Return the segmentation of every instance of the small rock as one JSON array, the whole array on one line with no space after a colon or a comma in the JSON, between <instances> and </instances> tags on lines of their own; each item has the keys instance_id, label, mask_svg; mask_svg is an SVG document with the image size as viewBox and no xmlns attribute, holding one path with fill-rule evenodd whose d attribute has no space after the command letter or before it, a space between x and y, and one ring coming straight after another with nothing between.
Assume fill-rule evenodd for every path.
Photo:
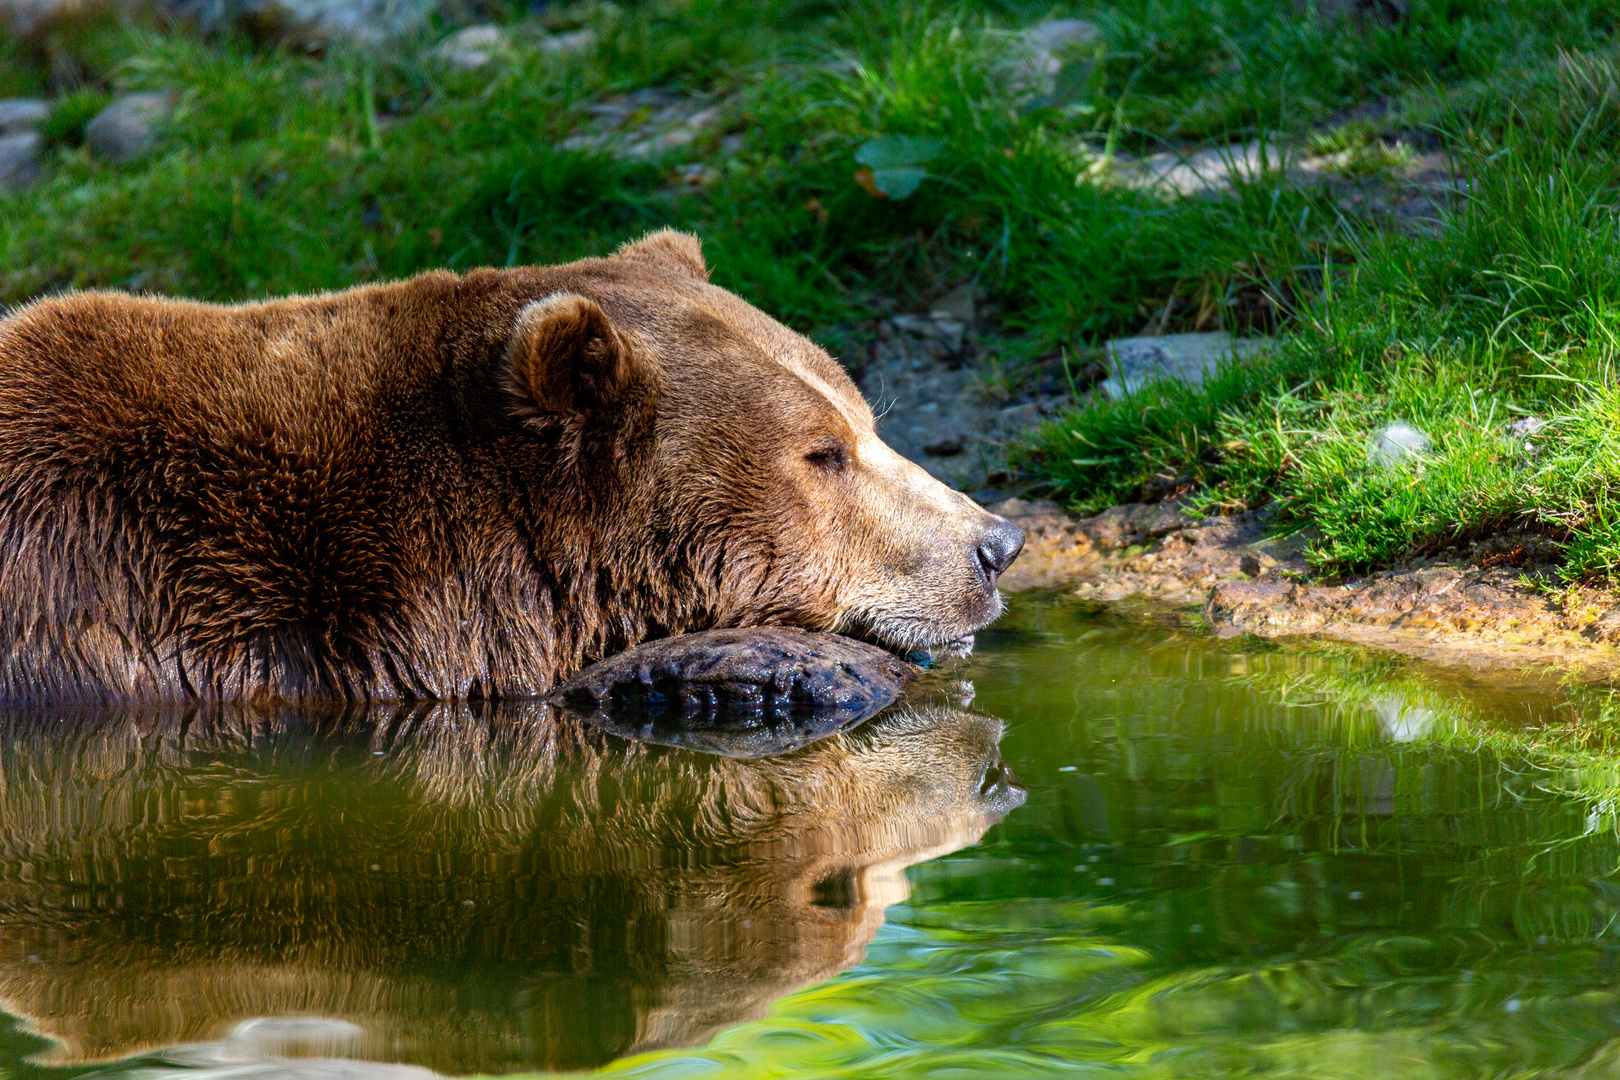
<instances>
[{"instance_id":1,"label":"small rock","mask_svg":"<svg viewBox=\"0 0 1620 1080\"><path fill-rule=\"evenodd\" d=\"M498 26L491 24L481 24L464 28L449 36L433 49L432 56L451 67L460 70L475 70L489 64L497 55L506 50L508 44L505 32Z\"/></svg>"},{"instance_id":2,"label":"small rock","mask_svg":"<svg viewBox=\"0 0 1620 1080\"><path fill-rule=\"evenodd\" d=\"M1095 24L1085 20L1072 18L1045 21L1025 29L1022 34L1023 41L1032 49L1049 55L1064 48L1092 44L1098 40L1099 30Z\"/></svg>"},{"instance_id":3,"label":"small rock","mask_svg":"<svg viewBox=\"0 0 1620 1080\"><path fill-rule=\"evenodd\" d=\"M954 357L962 352L965 339L966 325L954 319L936 316L932 316L936 331L936 336L945 357Z\"/></svg>"},{"instance_id":4,"label":"small rock","mask_svg":"<svg viewBox=\"0 0 1620 1080\"><path fill-rule=\"evenodd\" d=\"M207 33L237 27L262 37L268 35L305 49L319 49L341 38L374 47L419 30L441 6L436 0L160 0L156 7L195 23Z\"/></svg>"},{"instance_id":5,"label":"small rock","mask_svg":"<svg viewBox=\"0 0 1620 1080\"><path fill-rule=\"evenodd\" d=\"M1001 408L996 415L991 431L1009 435L1016 435L1027 430L1039 422L1041 418L1041 412L1037 403L1029 402L1023 404Z\"/></svg>"},{"instance_id":6,"label":"small rock","mask_svg":"<svg viewBox=\"0 0 1620 1080\"><path fill-rule=\"evenodd\" d=\"M549 35L537 43L540 51L547 54L560 57L574 56L586 52L595 45L596 39L595 32L587 28L565 33Z\"/></svg>"},{"instance_id":7,"label":"small rock","mask_svg":"<svg viewBox=\"0 0 1620 1080\"><path fill-rule=\"evenodd\" d=\"M718 106L710 106L687 117L684 122L685 127L695 132L700 131L710 126L720 117L721 111Z\"/></svg>"},{"instance_id":8,"label":"small rock","mask_svg":"<svg viewBox=\"0 0 1620 1080\"><path fill-rule=\"evenodd\" d=\"M965 447L960 436L952 436L924 445L924 452L931 456L938 457L950 457L961 453Z\"/></svg>"},{"instance_id":9,"label":"small rock","mask_svg":"<svg viewBox=\"0 0 1620 1080\"><path fill-rule=\"evenodd\" d=\"M1016 61L1008 79L1016 93L1048 93L1062 66L1061 54L1064 50L1092 44L1100 38L1098 27L1089 21L1078 19L1059 19L1040 23L1025 29L1013 38L1012 49Z\"/></svg>"},{"instance_id":10,"label":"small rock","mask_svg":"<svg viewBox=\"0 0 1620 1080\"><path fill-rule=\"evenodd\" d=\"M568 136L558 145L564 152L590 152L599 150L607 141L606 137L599 133L581 133Z\"/></svg>"},{"instance_id":11,"label":"small rock","mask_svg":"<svg viewBox=\"0 0 1620 1080\"><path fill-rule=\"evenodd\" d=\"M1172 502L1141 504L1132 509L1127 518L1129 526L1134 532L1136 542L1160 538L1191 523L1182 512L1178 503Z\"/></svg>"},{"instance_id":12,"label":"small rock","mask_svg":"<svg viewBox=\"0 0 1620 1080\"><path fill-rule=\"evenodd\" d=\"M1269 338L1234 339L1224 331L1118 339L1109 342L1106 349L1110 376L1101 385L1102 393L1111 400L1118 400L1158 379L1176 379L1194 387L1199 386L1223 361L1248 358L1269 345Z\"/></svg>"},{"instance_id":13,"label":"small rock","mask_svg":"<svg viewBox=\"0 0 1620 1080\"><path fill-rule=\"evenodd\" d=\"M52 25L62 16L71 14L83 7L82 0L0 0L0 31L16 38L26 40L32 38L40 44Z\"/></svg>"},{"instance_id":14,"label":"small rock","mask_svg":"<svg viewBox=\"0 0 1620 1080\"><path fill-rule=\"evenodd\" d=\"M50 104L40 99L13 98L0 100L0 135L14 135L32 129L51 112Z\"/></svg>"},{"instance_id":15,"label":"small rock","mask_svg":"<svg viewBox=\"0 0 1620 1080\"><path fill-rule=\"evenodd\" d=\"M38 153L42 144L41 136L32 130L0 137L0 193L18 191L30 186L39 177Z\"/></svg>"},{"instance_id":16,"label":"small rock","mask_svg":"<svg viewBox=\"0 0 1620 1080\"><path fill-rule=\"evenodd\" d=\"M1284 149L1275 143L1251 142L1211 147L1187 153L1164 152L1137 159L1121 154L1116 159L1119 180L1132 187L1156 189L1183 196L1189 196L1207 192L1228 190L1238 181L1253 181L1268 172L1284 168L1288 163Z\"/></svg>"},{"instance_id":17,"label":"small rock","mask_svg":"<svg viewBox=\"0 0 1620 1080\"><path fill-rule=\"evenodd\" d=\"M112 162L128 162L147 155L155 148L159 129L172 115L178 102L178 95L172 91L153 91L125 95L109 105L87 124L85 130L86 145L99 157Z\"/></svg>"},{"instance_id":18,"label":"small rock","mask_svg":"<svg viewBox=\"0 0 1620 1080\"><path fill-rule=\"evenodd\" d=\"M1423 432L1404 422L1395 422L1375 434L1367 452L1367 461L1369 465L1388 468L1410 459L1420 458L1432 450L1432 440Z\"/></svg>"},{"instance_id":19,"label":"small rock","mask_svg":"<svg viewBox=\"0 0 1620 1080\"><path fill-rule=\"evenodd\" d=\"M950 320L970 327L975 320L975 292L973 282L970 281L941 297L930 305L929 316L937 321Z\"/></svg>"},{"instance_id":20,"label":"small rock","mask_svg":"<svg viewBox=\"0 0 1620 1080\"><path fill-rule=\"evenodd\" d=\"M719 174L715 169L701 163L689 163L678 168L677 173L683 182L696 186L705 186L712 183L719 178Z\"/></svg>"},{"instance_id":21,"label":"small rock","mask_svg":"<svg viewBox=\"0 0 1620 1080\"><path fill-rule=\"evenodd\" d=\"M1526 416L1516 420L1506 426L1505 433L1509 438L1520 439L1526 439L1540 434L1547 426L1547 420L1532 416Z\"/></svg>"}]
</instances>

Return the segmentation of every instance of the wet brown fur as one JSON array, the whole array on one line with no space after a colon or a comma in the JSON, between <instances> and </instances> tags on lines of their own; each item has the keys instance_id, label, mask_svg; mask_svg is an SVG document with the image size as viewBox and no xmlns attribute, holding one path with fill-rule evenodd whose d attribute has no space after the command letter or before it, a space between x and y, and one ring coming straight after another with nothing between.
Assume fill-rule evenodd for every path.
<instances>
[{"instance_id":1,"label":"wet brown fur","mask_svg":"<svg viewBox=\"0 0 1620 1080\"><path fill-rule=\"evenodd\" d=\"M538 695L583 664L648 638L718 626L783 624L875 634L903 645L955 637L993 618L998 603L971 579L970 551L989 516L875 443L867 409L838 365L810 343L708 281L696 240L665 231L607 258L554 267L428 273L405 282L236 307L91 292L38 302L0 323L0 699L16 702L468 698ZM842 472L806 461L821 443L874 449Z\"/></svg>"}]
</instances>

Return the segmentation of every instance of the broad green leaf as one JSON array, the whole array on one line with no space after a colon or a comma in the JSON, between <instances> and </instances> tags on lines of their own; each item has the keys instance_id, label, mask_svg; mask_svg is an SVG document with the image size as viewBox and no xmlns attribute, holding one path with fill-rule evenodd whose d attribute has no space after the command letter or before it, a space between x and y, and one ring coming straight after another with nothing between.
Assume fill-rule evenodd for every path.
<instances>
[{"instance_id":1,"label":"broad green leaf","mask_svg":"<svg viewBox=\"0 0 1620 1080\"><path fill-rule=\"evenodd\" d=\"M901 168L873 168L872 173L873 186L889 198L897 200L905 198L914 193L928 174L925 169L916 167L903 167Z\"/></svg>"},{"instance_id":2,"label":"broad green leaf","mask_svg":"<svg viewBox=\"0 0 1620 1080\"><path fill-rule=\"evenodd\" d=\"M877 138L864 143L855 153L856 161L875 170L899 170L921 166L939 156L945 148L944 140L936 138L922 138L896 135Z\"/></svg>"}]
</instances>

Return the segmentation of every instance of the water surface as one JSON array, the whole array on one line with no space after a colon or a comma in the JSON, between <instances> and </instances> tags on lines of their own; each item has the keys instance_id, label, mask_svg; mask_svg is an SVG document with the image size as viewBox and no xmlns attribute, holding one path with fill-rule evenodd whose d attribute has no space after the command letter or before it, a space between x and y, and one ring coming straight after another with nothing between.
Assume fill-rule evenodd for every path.
<instances>
[{"instance_id":1,"label":"water surface","mask_svg":"<svg viewBox=\"0 0 1620 1080\"><path fill-rule=\"evenodd\" d=\"M602 1068L635 1076L1147 1076L1471 1077L1620 1075L1618 771L1601 752L1607 698L1544 678L1480 679L1354 648L1218 640L1177 619L1107 615L1061 599L1021 598L966 665L934 674L910 701L860 728L777 759L738 761L628 742L532 707L384 710L362 715L56 711L0 717L0 1004L13 1018L0 1040L0 1071L14 1076L410 1076Z\"/></svg>"}]
</instances>

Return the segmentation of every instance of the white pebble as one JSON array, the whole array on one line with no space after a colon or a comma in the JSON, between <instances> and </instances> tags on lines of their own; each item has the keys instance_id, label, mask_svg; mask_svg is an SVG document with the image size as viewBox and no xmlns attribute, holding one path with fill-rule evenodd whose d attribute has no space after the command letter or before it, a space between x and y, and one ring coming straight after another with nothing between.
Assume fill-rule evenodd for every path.
<instances>
[{"instance_id":1,"label":"white pebble","mask_svg":"<svg viewBox=\"0 0 1620 1080\"><path fill-rule=\"evenodd\" d=\"M1398 422L1388 426L1375 434L1367 453L1367 464L1382 467L1389 467L1410 459L1428 454L1432 448L1432 441L1426 433L1404 422Z\"/></svg>"}]
</instances>

